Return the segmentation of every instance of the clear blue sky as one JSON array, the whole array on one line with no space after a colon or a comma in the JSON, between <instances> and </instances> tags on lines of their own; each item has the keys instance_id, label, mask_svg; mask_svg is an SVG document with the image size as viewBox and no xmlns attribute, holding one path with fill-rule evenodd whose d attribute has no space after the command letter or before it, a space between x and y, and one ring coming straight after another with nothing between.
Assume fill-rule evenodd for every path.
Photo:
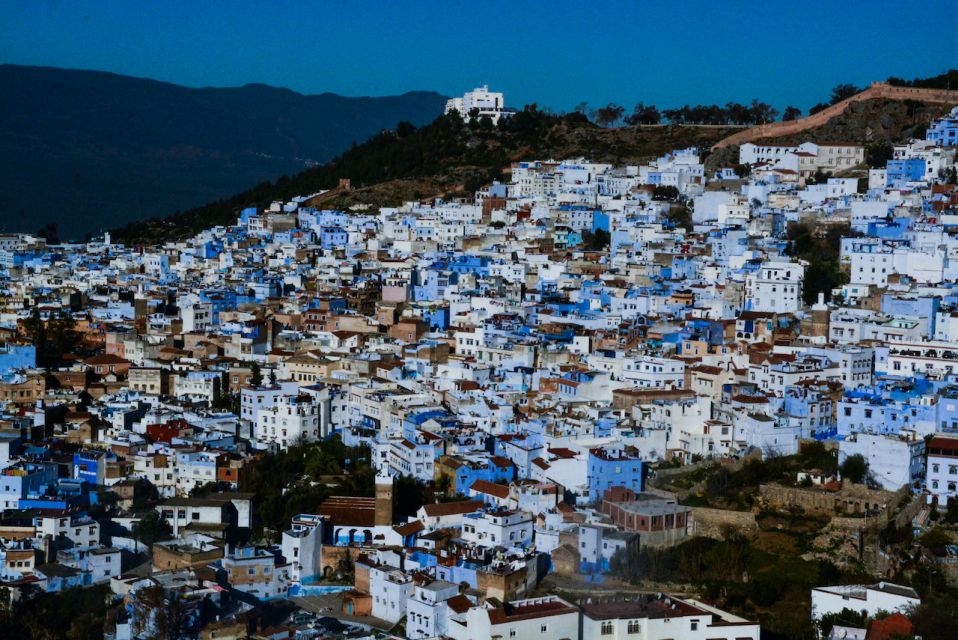
<instances>
[{"instance_id":1,"label":"clear blue sky","mask_svg":"<svg viewBox=\"0 0 958 640\"><path fill-rule=\"evenodd\" d=\"M196 86L229 86L260 82L308 93L329 91L347 95L384 95L425 88L453 96L483 82L506 93L507 104L517 106L530 102L565 111L584 100L594 106L612 101L629 106L640 100L664 106L763 99L780 108L791 103L804 109L826 98L830 88L839 82L865 83L890 76L934 75L958 64L958 6L955 1L824 0L745 2L736 0L633 2L587 0L542 2L486 0L482 2L389 0L360 2L129 0L0 0L0 62L104 70Z\"/></svg>"}]
</instances>

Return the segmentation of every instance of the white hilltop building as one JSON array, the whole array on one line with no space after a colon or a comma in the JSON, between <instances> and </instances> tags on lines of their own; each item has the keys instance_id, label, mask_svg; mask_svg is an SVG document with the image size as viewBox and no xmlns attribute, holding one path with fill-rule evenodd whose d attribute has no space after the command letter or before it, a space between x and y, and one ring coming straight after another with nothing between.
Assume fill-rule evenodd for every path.
<instances>
[{"instance_id":1,"label":"white hilltop building","mask_svg":"<svg viewBox=\"0 0 958 640\"><path fill-rule=\"evenodd\" d=\"M494 125L498 123L500 118L509 116L514 112L504 107L504 94L500 92L490 92L487 85L483 85L470 92L466 92L463 96L449 99L446 104L445 109L446 114L454 110L458 111L465 120L469 120L469 115L474 109L478 110L478 119L488 115Z\"/></svg>"}]
</instances>

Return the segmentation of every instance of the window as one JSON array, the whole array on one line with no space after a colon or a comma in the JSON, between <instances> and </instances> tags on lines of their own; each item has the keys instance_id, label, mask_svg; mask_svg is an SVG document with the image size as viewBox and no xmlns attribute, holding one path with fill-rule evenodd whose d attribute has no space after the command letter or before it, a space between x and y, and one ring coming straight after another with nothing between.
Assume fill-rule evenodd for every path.
<instances>
[{"instance_id":1,"label":"window","mask_svg":"<svg viewBox=\"0 0 958 640\"><path fill-rule=\"evenodd\" d=\"M627 632L630 634L637 634L641 633L641 625L640 621L636 620L632 620L628 622Z\"/></svg>"},{"instance_id":2,"label":"window","mask_svg":"<svg viewBox=\"0 0 958 640\"><path fill-rule=\"evenodd\" d=\"M692 620L691 623L691 629L692 631L696 631L698 628L698 620Z\"/></svg>"},{"instance_id":3,"label":"window","mask_svg":"<svg viewBox=\"0 0 958 640\"><path fill-rule=\"evenodd\" d=\"M540 632L543 633L547 633L548 629L548 625L546 624L542 624L540 627Z\"/></svg>"},{"instance_id":4,"label":"window","mask_svg":"<svg viewBox=\"0 0 958 640\"><path fill-rule=\"evenodd\" d=\"M612 635L614 632L614 625L612 621L604 621L601 625L600 632L602 636L608 635Z\"/></svg>"}]
</instances>

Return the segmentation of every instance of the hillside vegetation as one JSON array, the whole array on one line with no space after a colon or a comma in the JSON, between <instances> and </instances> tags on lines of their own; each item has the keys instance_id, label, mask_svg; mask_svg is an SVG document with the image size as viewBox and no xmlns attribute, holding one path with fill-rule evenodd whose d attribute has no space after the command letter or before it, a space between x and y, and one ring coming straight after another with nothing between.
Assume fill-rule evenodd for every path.
<instances>
[{"instance_id":1,"label":"hillside vegetation","mask_svg":"<svg viewBox=\"0 0 958 640\"><path fill-rule=\"evenodd\" d=\"M274 181L263 182L241 193L169 217L148 219L114 231L114 238L134 243L152 243L187 237L210 226L233 223L239 210L248 206L265 206L274 201L336 188L341 178L350 178L353 188L349 192L336 190L317 200L316 206L346 208L356 205L395 206L407 200L434 197L470 197L476 188L500 178L513 160L584 158L602 162L627 163L642 162L676 149L694 146L704 149L707 173L738 163L738 147L734 145L708 151L714 144L743 129L739 126L683 124L680 117L669 114L670 124L647 124L661 121L657 108L641 104L626 118L622 107L611 105L595 111L592 118L606 124L626 122L629 126L598 126L581 112L559 115L543 112L532 104L494 128L490 122L465 124L457 116L442 116L420 128L409 122L401 122L392 130L383 130L368 141L352 147L329 162ZM821 126L778 141L850 142L865 145L869 162L880 165L890 155L891 143L922 135L930 120L946 112L949 106L908 100L875 99L856 102ZM911 80L889 79L890 85L929 88L952 88L958 71L951 71L933 78ZM836 104L859 90L850 84L834 88L830 103ZM754 100L752 119L765 119L759 113L766 105ZM790 107L785 119L797 117L798 111ZM688 107L690 113L707 107Z\"/></svg>"},{"instance_id":2,"label":"hillside vegetation","mask_svg":"<svg viewBox=\"0 0 958 640\"><path fill-rule=\"evenodd\" d=\"M410 197L471 195L477 188L499 178L512 161L520 159L586 157L594 160L620 163L643 161L674 149L695 146L707 147L737 128L668 125L643 127L600 128L580 114L557 115L541 112L533 104L498 126L466 124L456 115L442 116L420 129L406 122L348 150L331 162L272 182L264 182L235 196L167 218L146 220L113 232L116 239L130 242L149 243L188 236L213 225L234 223L237 212L245 206L264 206L272 202L336 187L340 178L349 178L356 190L335 200L337 207L360 203L378 206L398 205Z\"/></svg>"}]
</instances>

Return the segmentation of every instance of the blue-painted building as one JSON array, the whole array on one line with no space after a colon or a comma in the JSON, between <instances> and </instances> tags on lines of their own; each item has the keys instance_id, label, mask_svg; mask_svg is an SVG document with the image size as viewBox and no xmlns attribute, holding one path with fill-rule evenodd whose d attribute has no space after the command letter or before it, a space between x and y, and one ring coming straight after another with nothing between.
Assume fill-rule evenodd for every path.
<instances>
[{"instance_id":1,"label":"blue-painted building","mask_svg":"<svg viewBox=\"0 0 958 640\"><path fill-rule=\"evenodd\" d=\"M95 486L99 486L103 485L106 477L106 469L108 462L117 460L115 454L110 453L98 450L84 450L73 454L73 478L86 482Z\"/></svg>"},{"instance_id":2,"label":"blue-painted building","mask_svg":"<svg viewBox=\"0 0 958 640\"><path fill-rule=\"evenodd\" d=\"M885 240L905 240L905 234L912 226L913 220L909 218L896 218L891 221L883 220L871 221L867 224L866 231L866 236L878 238Z\"/></svg>"},{"instance_id":3,"label":"blue-painted building","mask_svg":"<svg viewBox=\"0 0 958 640\"><path fill-rule=\"evenodd\" d=\"M442 580L456 584L467 583L471 589L478 589L477 570L480 564L464 559L459 559L455 564L451 566L440 564L436 566L436 578Z\"/></svg>"},{"instance_id":4,"label":"blue-painted building","mask_svg":"<svg viewBox=\"0 0 958 640\"><path fill-rule=\"evenodd\" d=\"M587 474L589 491L589 499L593 503L601 499L607 489L617 486L623 486L636 493L643 492L645 485L645 465L642 459L632 456L620 451L609 451L598 448L590 450L587 462L588 468Z\"/></svg>"},{"instance_id":5,"label":"blue-painted building","mask_svg":"<svg viewBox=\"0 0 958 640\"><path fill-rule=\"evenodd\" d=\"M198 292L200 302L211 304L212 321L214 325L218 325L220 313L236 309L238 301L237 295L234 291L227 289L219 289L215 290L203 290Z\"/></svg>"},{"instance_id":6,"label":"blue-painted building","mask_svg":"<svg viewBox=\"0 0 958 640\"><path fill-rule=\"evenodd\" d=\"M478 277L488 277L490 261L489 257L485 256L465 256L456 256L448 260L447 267L451 272L459 274L472 274Z\"/></svg>"},{"instance_id":7,"label":"blue-painted building","mask_svg":"<svg viewBox=\"0 0 958 640\"><path fill-rule=\"evenodd\" d=\"M450 311L448 306L441 307L430 307L423 310L423 319L427 324L431 331L446 331L450 325Z\"/></svg>"},{"instance_id":8,"label":"blue-painted building","mask_svg":"<svg viewBox=\"0 0 958 640\"><path fill-rule=\"evenodd\" d=\"M6 374L13 370L19 369L32 368L36 368L36 348L32 345L8 345L0 348L0 375Z\"/></svg>"},{"instance_id":9,"label":"blue-painted building","mask_svg":"<svg viewBox=\"0 0 958 640\"><path fill-rule=\"evenodd\" d=\"M934 296L905 297L887 293L882 296L881 303L881 312L888 315L914 317L920 318L924 317L929 319L929 323L926 337L930 338L934 336L936 328L936 318L941 302L941 298Z\"/></svg>"},{"instance_id":10,"label":"blue-painted building","mask_svg":"<svg viewBox=\"0 0 958 640\"><path fill-rule=\"evenodd\" d=\"M441 268L434 264L420 274L420 282L413 287L413 299L417 301L434 301L442 298L447 287L458 283L459 279L459 274L454 272L450 272L443 267Z\"/></svg>"},{"instance_id":11,"label":"blue-painted building","mask_svg":"<svg viewBox=\"0 0 958 640\"><path fill-rule=\"evenodd\" d=\"M348 242L348 233L343 227L336 225L328 225L320 227L319 234L319 241L322 248L327 250L331 249L344 248Z\"/></svg>"},{"instance_id":12,"label":"blue-painted building","mask_svg":"<svg viewBox=\"0 0 958 640\"><path fill-rule=\"evenodd\" d=\"M926 139L935 143L941 146L958 146L958 106L948 115L944 117L933 120L926 132Z\"/></svg>"},{"instance_id":13,"label":"blue-painted building","mask_svg":"<svg viewBox=\"0 0 958 640\"><path fill-rule=\"evenodd\" d=\"M50 463L21 462L3 470L0 474L0 510L7 509L17 509L21 500L45 495L57 483L57 465Z\"/></svg>"},{"instance_id":14,"label":"blue-painted building","mask_svg":"<svg viewBox=\"0 0 958 640\"><path fill-rule=\"evenodd\" d=\"M894 188L901 188L906 186L908 182L920 181L924 178L926 169L925 160L920 158L908 158L897 160L888 160L886 167L887 173L886 182L886 186Z\"/></svg>"},{"instance_id":15,"label":"blue-painted building","mask_svg":"<svg viewBox=\"0 0 958 640\"><path fill-rule=\"evenodd\" d=\"M846 391L837 408L837 433L840 438L859 432L894 435L899 433L902 428L915 429L921 423L933 422L938 420L936 404L929 403L924 396L930 389L923 380L887 379L869 387Z\"/></svg>"},{"instance_id":16,"label":"blue-painted building","mask_svg":"<svg viewBox=\"0 0 958 640\"><path fill-rule=\"evenodd\" d=\"M593 212L591 231L594 233L600 229L610 233L610 218L607 212L597 210Z\"/></svg>"},{"instance_id":17,"label":"blue-painted building","mask_svg":"<svg viewBox=\"0 0 958 640\"><path fill-rule=\"evenodd\" d=\"M445 467L454 469L453 484L450 489L456 493L467 495L469 490L475 481L482 480L498 484L507 484L516 478L516 468L510 459L500 456L493 456L482 460L464 459L447 460Z\"/></svg>"}]
</instances>

